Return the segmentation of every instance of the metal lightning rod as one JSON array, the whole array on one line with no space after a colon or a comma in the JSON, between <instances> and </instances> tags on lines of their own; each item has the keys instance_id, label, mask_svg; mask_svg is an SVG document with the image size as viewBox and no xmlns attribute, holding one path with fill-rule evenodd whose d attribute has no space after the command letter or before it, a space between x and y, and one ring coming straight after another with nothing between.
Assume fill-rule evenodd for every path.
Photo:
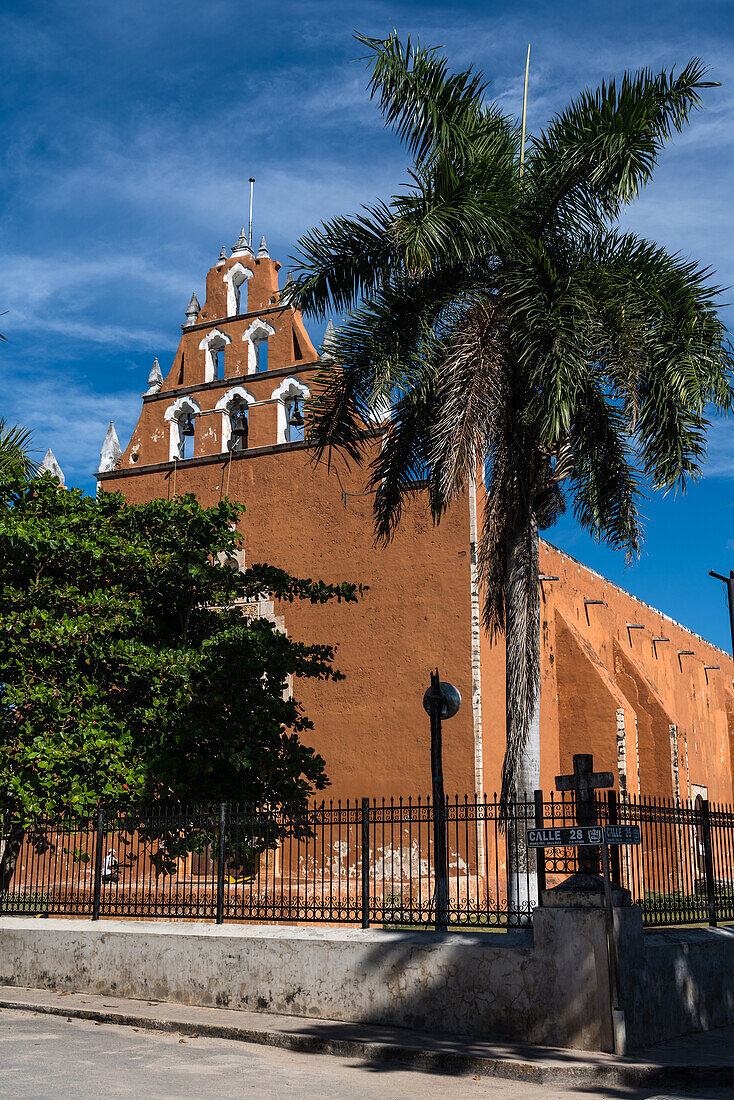
<instances>
[{"instance_id":1,"label":"metal lightning rod","mask_svg":"<svg viewBox=\"0 0 734 1100\"><path fill-rule=\"evenodd\" d=\"M252 234L253 212L253 198L255 178L250 176L249 180L250 186L250 197L249 220L249 235L248 233L250 248L252 248Z\"/></svg>"},{"instance_id":2,"label":"metal lightning rod","mask_svg":"<svg viewBox=\"0 0 734 1100\"><path fill-rule=\"evenodd\" d=\"M528 81L529 73L530 51L531 47L529 43L527 54L524 85L522 121L521 152L520 163L520 178L522 178L524 167L525 145L526 124L527 102Z\"/></svg>"}]
</instances>

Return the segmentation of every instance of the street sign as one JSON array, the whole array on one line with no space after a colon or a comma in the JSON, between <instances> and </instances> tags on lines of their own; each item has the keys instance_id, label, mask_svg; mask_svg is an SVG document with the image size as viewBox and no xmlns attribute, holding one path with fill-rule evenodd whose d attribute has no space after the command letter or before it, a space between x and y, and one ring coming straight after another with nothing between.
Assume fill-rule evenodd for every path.
<instances>
[{"instance_id":1,"label":"street sign","mask_svg":"<svg viewBox=\"0 0 734 1100\"><path fill-rule=\"evenodd\" d=\"M598 846L602 844L604 839L604 829L600 826L574 826L572 827L542 828L530 829L526 831L526 838L528 847L533 848L587 846Z\"/></svg>"},{"instance_id":2,"label":"street sign","mask_svg":"<svg viewBox=\"0 0 734 1100\"><path fill-rule=\"evenodd\" d=\"M527 846L531 848L599 846L603 843L614 845L641 844L640 828L636 825L609 825L605 827L599 826L582 826L530 829L526 831Z\"/></svg>"},{"instance_id":3,"label":"street sign","mask_svg":"<svg viewBox=\"0 0 734 1100\"><path fill-rule=\"evenodd\" d=\"M641 844L641 834L640 827L635 824L630 825L626 824L618 825L607 825L604 830L605 838L605 843L609 845L636 844Z\"/></svg>"}]
</instances>

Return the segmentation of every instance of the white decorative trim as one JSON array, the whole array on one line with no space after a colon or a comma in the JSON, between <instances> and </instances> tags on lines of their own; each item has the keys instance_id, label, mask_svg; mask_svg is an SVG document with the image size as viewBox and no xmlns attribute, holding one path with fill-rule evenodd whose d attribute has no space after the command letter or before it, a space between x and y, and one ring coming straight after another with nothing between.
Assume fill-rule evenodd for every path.
<instances>
[{"instance_id":1,"label":"white decorative trim","mask_svg":"<svg viewBox=\"0 0 734 1100\"><path fill-rule=\"evenodd\" d=\"M98 467L98 472L108 472L114 469L122 454L122 450L120 446L118 437L112 421L111 421L108 428L102 447L100 454L100 463Z\"/></svg>"},{"instance_id":2,"label":"white decorative trim","mask_svg":"<svg viewBox=\"0 0 734 1100\"><path fill-rule=\"evenodd\" d=\"M238 312L246 312L246 309L242 310L242 304L240 301L240 311L237 310L236 293L236 287L242 287L247 281L253 277L253 273L251 269L239 262L228 269L223 278L227 294L227 316L233 316L238 314Z\"/></svg>"},{"instance_id":3,"label":"white decorative trim","mask_svg":"<svg viewBox=\"0 0 734 1100\"><path fill-rule=\"evenodd\" d=\"M286 430L287 426L286 415L286 403L296 397L305 400L310 397L310 388L294 377L289 376L272 392L271 399L277 402L277 443L286 443Z\"/></svg>"},{"instance_id":4,"label":"white decorative trim","mask_svg":"<svg viewBox=\"0 0 734 1100\"><path fill-rule=\"evenodd\" d=\"M244 401L249 405L255 402L255 397L241 386L235 386L224 394L217 403L215 409L226 411L233 402L238 398Z\"/></svg>"},{"instance_id":5,"label":"white decorative trim","mask_svg":"<svg viewBox=\"0 0 734 1100\"><path fill-rule=\"evenodd\" d=\"M212 354L212 349L220 350L231 343L231 338L226 334L215 328L206 335L199 344L199 349L205 351L205 382L209 382L214 380L214 364Z\"/></svg>"},{"instance_id":6,"label":"white decorative trim","mask_svg":"<svg viewBox=\"0 0 734 1100\"><path fill-rule=\"evenodd\" d=\"M472 716L474 739L474 785L477 796L484 793L482 706L480 590L478 564L478 535L476 481L472 478L469 485L469 510L470 526L469 565L471 624L471 672L472 694ZM476 837L479 867L484 859L484 832L477 821Z\"/></svg>"},{"instance_id":7,"label":"white decorative trim","mask_svg":"<svg viewBox=\"0 0 734 1100\"><path fill-rule=\"evenodd\" d=\"M164 419L170 422L169 457L169 462L182 457L181 452L183 437L181 433L181 420L187 415L196 416L201 413L201 408L195 400L187 394L180 397L170 406L165 410Z\"/></svg>"},{"instance_id":8,"label":"white decorative trim","mask_svg":"<svg viewBox=\"0 0 734 1100\"><path fill-rule=\"evenodd\" d=\"M275 329L268 323L260 318L256 318L250 325L243 335L242 340L248 342L248 374L257 373L259 362L259 346L262 340L266 340L271 336L275 336Z\"/></svg>"},{"instance_id":9,"label":"white decorative trim","mask_svg":"<svg viewBox=\"0 0 734 1100\"><path fill-rule=\"evenodd\" d=\"M215 409L221 411L222 415L221 446L221 451L226 453L231 437L231 406L237 401L242 401L248 406L254 403L255 399L252 394L241 386L235 386L224 394L216 404Z\"/></svg>"}]
</instances>

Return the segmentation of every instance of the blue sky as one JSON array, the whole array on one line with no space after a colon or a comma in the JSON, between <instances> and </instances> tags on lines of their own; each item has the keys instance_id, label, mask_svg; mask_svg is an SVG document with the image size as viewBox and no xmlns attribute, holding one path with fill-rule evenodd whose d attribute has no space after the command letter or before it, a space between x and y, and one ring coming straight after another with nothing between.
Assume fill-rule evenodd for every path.
<instances>
[{"instance_id":1,"label":"blue sky","mask_svg":"<svg viewBox=\"0 0 734 1100\"><path fill-rule=\"evenodd\" d=\"M125 445L139 411L141 394L154 355L168 369L192 289L201 295L204 273L247 218L248 176L257 177L254 234L266 234L271 253L287 265L295 239L317 221L393 192L404 180L405 158L364 92L365 76L351 32L384 35L393 27L445 48L456 67L472 63L493 81L493 93L507 109L519 113L526 43L533 43L528 126L535 129L583 87L629 67L682 65L693 55L702 56L723 86L706 93L707 108L666 153L653 184L625 220L636 230L717 269L720 284L734 285L732 198L734 131L734 6L730 1L646 3L528 3L523 6L456 0L450 3L223 0L107 3L4 0L0 17L0 80L4 155L0 178L0 328L10 341L0 348L0 414L33 427L40 454L51 445L70 481L91 491L102 440L111 417ZM551 541L722 646L729 646L728 622L720 590L706 573L734 567L734 419L713 426L706 477L685 496L647 501L647 543L641 563L627 570L621 556L595 545L566 517L549 535ZM734 311L726 305L723 316L734 326Z\"/></svg>"}]
</instances>

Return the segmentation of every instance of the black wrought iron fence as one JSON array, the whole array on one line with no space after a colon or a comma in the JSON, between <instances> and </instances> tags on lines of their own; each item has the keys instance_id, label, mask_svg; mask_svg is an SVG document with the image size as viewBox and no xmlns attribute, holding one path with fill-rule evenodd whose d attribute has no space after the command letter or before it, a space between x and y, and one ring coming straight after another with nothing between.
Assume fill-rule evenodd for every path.
<instances>
[{"instance_id":1,"label":"black wrought iron fence","mask_svg":"<svg viewBox=\"0 0 734 1100\"><path fill-rule=\"evenodd\" d=\"M641 844L610 848L610 866L612 879L631 891L633 901L641 907L644 924L649 926L734 921L734 808L700 799L696 801L634 796L621 800L613 790L595 802L598 824L637 824L641 833ZM550 886L558 883L578 868L578 849L545 849L540 870ZM553 798L543 802L543 823L548 827L574 825L575 813L573 798Z\"/></svg>"},{"instance_id":2,"label":"black wrought iron fence","mask_svg":"<svg viewBox=\"0 0 734 1100\"><path fill-rule=\"evenodd\" d=\"M528 854L524 832L533 826L574 825L575 813L572 797L546 799L537 791L534 800L511 802L504 819L497 800L473 796L449 799L437 824L431 800L405 799L321 802L296 815L249 805L206 807L175 806L122 812L100 810L96 816L68 816L62 820L37 820L20 838L0 822L0 861L13 872L0 892L0 911L11 914L55 914L100 917L177 918L251 922L317 922L395 927L428 926L438 924L434 838L436 825L446 831L447 902L444 923L451 927L520 927L528 925L541 888L556 885L577 869L577 849L552 849ZM639 824L642 845L611 849L612 876L631 891L647 925L734 920L734 810L719 805L646 799L617 800L613 792L596 802L598 823Z\"/></svg>"},{"instance_id":3,"label":"black wrought iron fence","mask_svg":"<svg viewBox=\"0 0 734 1100\"><path fill-rule=\"evenodd\" d=\"M399 926L436 924L436 881L434 851L434 808L430 800L410 799L334 801L312 805L296 816L246 804L206 808L180 806L125 813L101 811L96 818L70 816L62 820L38 820L24 835L8 887L0 895L0 908L4 913L264 921L318 922ZM534 803L513 802L504 821L496 799L457 797L447 802L443 817L447 840L448 924L456 926L527 926L534 904L534 872L524 857L524 831L534 823Z\"/></svg>"}]
</instances>

